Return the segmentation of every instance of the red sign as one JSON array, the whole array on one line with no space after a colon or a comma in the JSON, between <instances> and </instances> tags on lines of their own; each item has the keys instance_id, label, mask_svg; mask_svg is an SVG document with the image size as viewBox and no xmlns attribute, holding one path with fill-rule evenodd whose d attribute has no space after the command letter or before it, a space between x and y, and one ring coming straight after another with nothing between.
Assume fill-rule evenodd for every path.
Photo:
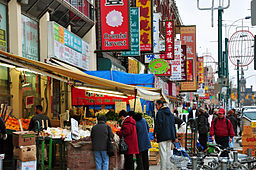
<instances>
[{"instance_id":1,"label":"red sign","mask_svg":"<svg viewBox=\"0 0 256 170\"><path fill-rule=\"evenodd\" d=\"M187 81L192 81L193 79L193 59L191 60L187 60Z\"/></svg>"},{"instance_id":2,"label":"red sign","mask_svg":"<svg viewBox=\"0 0 256 170\"><path fill-rule=\"evenodd\" d=\"M183 81L187 80L187 66L186 61L187 63L186 54L186 45L181 45L181 80Z\"/></svg>"},{"instance_id":3,"label":"red sign","mask_svg":"<svg viewBox=\"0 0 256 170\"><path fill-rule=\"evenodd\" d=\"M198 83L200 84L204 83L204 72L203 61L203 57L198 57Z\"/></svg>"},{"instance_id":4,"label":"red sign","mask_svg":"<svg viewBox=\"0 0 256 170\"><path fill-rule=\"evenodd\" d=\"M125 102L128 104L129 104L129 100L135 98L133 97L127 98L115 97L104 95L99 95L94 93L90 93L86 92L86 90L76 88L72 88L72 105L114 105L116 101L117 102Z\"/></svg>"},{"instance_id":5,"label":"red sign","mask_svg":"<svg viewBox=\"0 0 256 170\"><path fill-rule=\"evenodd\" d=\"M140 7L140 50L143 51L152 51L153 47L152 34L152 25L153 21L152 16L152 0L136 0L136 7Z\"/></svg>"},{"instance_id":6,"label":"red sign","mask_svg":"<svg viewBox=\"0 0 256 170\"><path fill-rule=\"evenodd\" d=\"M172 21L165 21L166 31L166 41L165 39L166 45L166 59L172 59L170 60L174 59L174 22Z\"/></svg>"},{"instance_id":7,"label":"red sign","mask_svg":"<svg viewBox=\"0 0 256 170\"><path fill-rule=\"evenodd\" d=\"M100 1L101 13L101 43L102 47L101 47L103 51L120 50L130 50L130 19L129 0L102 0Z\"/></svg>"}]
</instances>

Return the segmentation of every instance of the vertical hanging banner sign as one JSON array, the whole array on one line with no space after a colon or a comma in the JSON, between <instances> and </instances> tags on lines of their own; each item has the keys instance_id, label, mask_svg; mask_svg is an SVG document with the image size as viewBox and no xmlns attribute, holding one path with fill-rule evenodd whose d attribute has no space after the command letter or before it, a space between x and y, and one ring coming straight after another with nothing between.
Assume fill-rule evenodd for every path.
<instances>
[{"instance_id":1,"label":"vertical hanging banner sign","mask_svg":"<svg viewBox=\"0 0 256 170\"><path fill-rule=\"evenodd\" d=\"M171 66L172 70L171 71L171 75L169 80L172 81L180 81L181 79L181 41L175 41L175 55L174 60L171 60Z\"/></svg>"},{"instance_id":2,"label":"vertical hanging banner sign","mask_svg":"<svg viewBox=\"0 0 256 170\"><path fill-rule=\"evenodd\" d=\"M165 21L166 33L165 31L166 35L165 45L166 51L166 59L172 60L173 58L174 60L174 22L172 21Z\"/></svg>"},{"instance_id":3,"label":"vertical hanging banner sign","mask_svg":"<svg viewBox=\"0 0 256 170\"><path fill-rule=\"evenodd\" d=\"M159 27L160 13L153 13L153 52L155 53L159 53Z\"/></svg>"},{"instance_id":4,"label":"vertical hanging banner sign","mask_svg":"<svg viewBox=\"0 0 256 170\"><path fill-rule=\"evenodd\" d=\"M130 12L129 8L130 8L129 0L100 0L100 11L101 20L100 18L101 26L101 45L102 51L111 51L130 50Z\"/></svg>"},{"instance_id":5,"label":"vertical hanging banner sign","mask_svg":"<svg viewBox=\"0 0 256 170\"><path fill-rule=\"evenodd\" d=\"M203 61L203 57L198 57L198 83L200 84L204 83L204 72Z\"/></svg>"},{"instance_id":6,"label":"vertical hanging banner sign","mask_svg":"<svg viewBox=\"0 0 256 170\"><path fill-rule=\"evenodd\" d=\"M140 7L140 50L143 51L148 51L152 52L153 48L152 31L152 24L153 26L152 17L152 0L136 0L136 6L139 7Z\"/></svg>"},{"instance_id":7,"label":"vertical hanging banner sign","mask_svg":"<svg viewBox=\"0 0 256 170\"><path fill-rule=\"evenodd\" d=\"M187 81L183 82L181 82L181 87L180 91L183 92L193 92L197 91L196 71L196 26L184 26L180 27L181 40L181 44L186 46L187 65Z\"/></svg>"},{"instance_id":8,"label":"vertical hanging banner sign","mask_svg":"<svg viewBox=\"0 0 256 170\"><path fill-rule=\"evenodd\" d=\"M131 50L129 51L124 51L122 52L122 56L140 56L140 33L139 12L139 8L137 7L131 7L130 10L130 17L131 35Z\"/></svg>"},{"instance_id":9,"label":"vertical hanging banner sign","mask_svg":"<svg viewBox=\"0 0 256 170\"><path fill-rule=\"evenodd\" d=\"M186 51L186 45L181 45L181 81L183 81L187 80L187 72L186 69L187 71L187 66Z\"/></svg>"}]
</instances>

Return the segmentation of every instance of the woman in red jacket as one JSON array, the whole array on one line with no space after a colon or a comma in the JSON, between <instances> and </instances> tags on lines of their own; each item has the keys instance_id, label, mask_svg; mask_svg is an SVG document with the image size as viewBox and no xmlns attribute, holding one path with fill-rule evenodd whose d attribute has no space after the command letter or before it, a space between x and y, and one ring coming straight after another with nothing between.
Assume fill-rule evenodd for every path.
<instances>
[{"instance_id":1,"label":"woman in red jacket","mask_svg":"<svg viewBox=\"0 0 256 170\"><path fill-rule=\"evenodd\" d=\"M133 154L139 154L138 143L137 139L136 122L132 117L128 116L127 112L125 110L121 110L123 111L120 111L119 116L122 121L121 124L121 130L116 133L120 136L120 139L123 135L125 143L128 145L128 149L127 153L124 154L125 161L124 166L124 170L134 170L134 167Z\"/></svg>"}]
</instances>

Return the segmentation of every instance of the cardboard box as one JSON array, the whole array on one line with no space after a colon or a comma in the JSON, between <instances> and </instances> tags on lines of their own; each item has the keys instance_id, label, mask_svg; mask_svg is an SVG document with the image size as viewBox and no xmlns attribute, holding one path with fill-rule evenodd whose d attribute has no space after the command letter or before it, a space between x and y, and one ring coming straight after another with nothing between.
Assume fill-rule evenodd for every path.
<instances>
[{"instance_id":1,"label":"cardboard box","mask_svg":"<svg viewBox=\"0 0 256 170\"><path fill-rule=\"evenodd\" d=\"M31 161L23 162L19 160L17 160L17 170L36 170L37 168L37 161Z\"/></svg>"},{"instance_id":2,"label":"cardboard box","mask_svg":"<svg viewBox=\"0 0 256 170\"><path fill-rule=\"evenodd\" d=\"M243 126L243 130L242 135L251 135L252 134L252 130L251 126Z\"/></svg>"},{"instance_id":3,"label":"cardboard box","mask_svg":"<svg viewBox=\"0 0 256 170\"><path fill-rule=\"evenodd\" d=\"M14 147L14 149L13 153L15 158L22 161L23 162L29 161L33 161L36 160L36 145L32 145L30 146L24 146L18 147Z\"/></svg>"},{"instance_id":4,"label":"cardboard box","mask_svg":"<svg viewBox=\"0 0 256 170\"><path fill-rule=\"evenodd\" d=\"M242 138L242 146L246 146L250 145L251 146L255 146L256 144L256 135L252 135L252 133L249 137L249 135L247 136L243 135Z\"/></svg>"},{"instance_id":5,"label":"cardboard box","mask_svg":"<svg viewBox=\"0 0 256 170\"><path fill-rule=\"evenodd\" d=\"M31 131L22 131L24 132L18 131L20 132L13 132L13 145L17 147L24 146L35 145L35 132Z\"/></svg>"}]
</instances>

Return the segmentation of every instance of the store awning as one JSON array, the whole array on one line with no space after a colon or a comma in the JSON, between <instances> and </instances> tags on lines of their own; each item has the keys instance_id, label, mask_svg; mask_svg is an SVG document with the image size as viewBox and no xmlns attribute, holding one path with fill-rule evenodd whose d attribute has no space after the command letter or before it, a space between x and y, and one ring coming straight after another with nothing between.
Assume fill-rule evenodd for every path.
<instances>
[{"instance_id":1,"label":"store awning","mask_svg":"<svg viewBox=\"0 0 256 170\"><path fill-rule=\"evenodd\" d=\"M83 37L94 25L94 6L90 3L87 1L81 1L81 3L77 1L71 2L75 5L77 5L77 8L69 3L67 0L29 0L27 4L25 3L21 3L21 9L23 13L28 14L38 19L39 19L47 12L49 12L51 21L54 21L59 24L66 28L67 28L68 25L71 25L71 29L73 33L81 37ZM77 9L78 7L80 10Z\"/></svg>"},{"instance_id":2,"label":"store awning","mask_svg":"<svg viewBox=\"0 0 256 170\"><path fill-rule=\"evenodd\" d=\"M91 86L103 89L118 91L126 94L133 95L134 95L136 87L137 86L128 85L97 77L89 75L80 71L75 71L67 69L66 68L37 61L32 60L22 57L5 52L0 50L0 61L7 63L25 67L40 73L51 76L55 76L57 80L59 78L69 81L65 78L71 78L71 79L80 81L85 83L89 86ZM140 88L150 91L156 92L160 92L162 90L154 88L142 87ZM64 78L62 76L66 77Z\"/></svg>"}]
</instances>

